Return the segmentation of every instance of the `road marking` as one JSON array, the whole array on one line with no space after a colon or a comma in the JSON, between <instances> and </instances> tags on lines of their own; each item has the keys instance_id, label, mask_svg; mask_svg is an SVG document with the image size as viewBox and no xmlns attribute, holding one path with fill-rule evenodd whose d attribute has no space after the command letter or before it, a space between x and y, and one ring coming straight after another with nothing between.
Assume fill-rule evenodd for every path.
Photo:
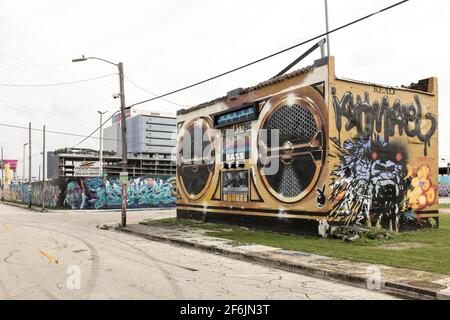
<instances>
[{"instance_id":1,"label":"road marking","mask_svg":"<svg viewBox=\"0 0 450 320\"><path fill-rule=\"evenodd\" d=\"M58 258L53 256L46 252L42 250L40 250L40 254L48 258L50 263L60 264L59 263L59 262Z\"/></svg>"}]
</instances>

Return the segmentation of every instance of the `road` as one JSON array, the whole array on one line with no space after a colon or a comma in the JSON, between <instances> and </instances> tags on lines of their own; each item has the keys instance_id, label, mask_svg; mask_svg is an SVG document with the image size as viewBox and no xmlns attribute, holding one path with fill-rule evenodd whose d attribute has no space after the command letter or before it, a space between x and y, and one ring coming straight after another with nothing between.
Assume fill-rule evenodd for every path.
<instances>
[{"instance_id":1,"label":"road","mask_svg":"<svg viewBox=\"0 0 450 320\"><path fill-rule=\"evenodd\" d=\"M118 221L120 212L76 212L40 213L6 205L0 204L0 299L353 299L395 299L385 294L265 267L213 254L142 239L126 234L97 229L96 225ZM173 211L148 211L144 212L129 212L129 222L138 221L143 218L161 218L173 216Z\"/></svg>"}]
</instances>

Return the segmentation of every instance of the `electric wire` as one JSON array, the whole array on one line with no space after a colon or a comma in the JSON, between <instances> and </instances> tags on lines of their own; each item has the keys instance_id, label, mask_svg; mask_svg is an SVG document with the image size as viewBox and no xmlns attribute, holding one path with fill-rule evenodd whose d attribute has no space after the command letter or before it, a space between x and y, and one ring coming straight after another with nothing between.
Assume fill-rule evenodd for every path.
<instances>
[{"instance_id":1,"label":"electric wire","mask_svg":"<svg viewBox=\"0 0 450 320\"><path fill-rule=\"evenodd\" d=\"M50 130L46 129L46 133L61 135L77 137L85 138L86 140L90 138L99 140L100 138L95 136L91 136L94 134L92 133L89 135L85 135L67 132ZM29 127L10 124L2 123L0 123L0 127L5 127L19 129L29 130ZM121 142L123 140L119 139L105 138L101 138L106 141L108 141ZM44 129L36 128L31 128L32 131L42 132L43 130ZM139 144L146 145L146 143L141 143L130 141L130 144Z\"/></svg>"},{"instance_id":2,"label":"electric wire","mask_svg":"<svg viewBox=\"0 0 450 320\"><path fill-rule=\"evenodd\" d=\"M294 45L264 57L227 71L208 78L198 82L192 84L169 92L155 97L132 104L125 109L130 109L135 106L153 101L194 87L202 84L216 79L253 65L276 56L288 51L325 36L331 34L365 20L376 15L394 8L407 2L411 0L404 0L394 4L372 13L331 30ZM99 127L72 148L76 147L91 137L96 132L119 111L115 111L117 112L112 115Z\"/></svg>"},{"instance_id":3,"label":"electric wire","mask_svg":"<svg viewBox=\"0 0 450 320\"><path fill-rule=\"evenodd\" d=\"M10 84L0 83L1 88L2 87L44 87L59 86L70 85L85 82L92 81L109 77L117 75L116 73L111 73L113 74L109 74L95 77L87 79L77 80L78 81L62 82L53 83L37 84Z\"/></svg>"},{"instance_id":4,"label":"electric wire","mask_svg":"<svg viewBox=\"0 0 450 320\"><path fill-rule=\"evenodd\" d=\"M50 71L50 72L62 74L78 80L83 80L78 77L49 67L44 65L29 61L19 57L14 56L0 51L0 55L19 61L23 63L27 64ZM8 64L4 62L0 62L0 64L19 70L23 72L27 73L43 78L53 80L53 79L38 73L34 72L12 65ZM77 81L73 81L73 84L69 83L66 85L71 85L75 87L89 91L99 95L105 96L109 94L88 88L76 85ZM144 88L140 86L130 79L128 78L129 82L141 91L144 91L155 96L157 95L151 91ZM146 96L142 92L140 93L131 90L127 90L127 93L146 98ZM114 87L100 83L95 84L95 85L114 90L117 90ZM185 107L185 105L178 104L166 99L164 100L177 106ZM4 84L9 86L14 87L15 85Z\"/></svg>"},{"instance_id":5,"label":"electric wire","mask_svg":"<svg viewBox=\"0 0 450 320\"><path fill-rule=\"evenodd\" d=\"M172 91L166 93L155 97L132 104L130 107L132 107L166 97L167 96L192 88L224 76L253 65L271 58L313 41L325 36L336 32L351 26L383 12L387 11L405 3L411 0L404 0L394 4L372 13L331 30L289 47L266 56L243 65L229 70L211 77Z\"/></svg>"},{"instance_id":6,"label":"electric wire","mask_svg":"<svg viewBox=\"0 0 450 320\"><path fill-rule=\"evenodd\" d=\"M137 88L145 92L149 93L154 96L158 96L157 94L140 86L137 84L126 75L123 76L133 85ZM183 105L172 101L164 98L161 99L169 103L179 107L186 107L186 105Z\"/></svg>"}]
</instances>

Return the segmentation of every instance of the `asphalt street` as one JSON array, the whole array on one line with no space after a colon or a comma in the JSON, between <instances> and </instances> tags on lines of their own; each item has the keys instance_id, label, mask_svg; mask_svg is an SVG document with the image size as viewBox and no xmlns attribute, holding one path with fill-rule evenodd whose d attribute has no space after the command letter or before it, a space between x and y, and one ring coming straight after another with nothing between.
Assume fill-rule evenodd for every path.
<instances>
[{"instance_id":1,"label":"asphalt street","mask_svg":"<svg viewBox=\"0 0 450 320\"><path fill-rule=\"evenodd\" d=\"M120 221L120 212L71 211L46 213L40 213L6 205L0 203L0 299L302 299L396 299L387 294L274 269L217 255L135 237L131 235L98 229L96 225ZM135 222L145 218L159 219L174 216L174 211L140 211L128 213L129 222Z\"/></svg>"}]
</instances>

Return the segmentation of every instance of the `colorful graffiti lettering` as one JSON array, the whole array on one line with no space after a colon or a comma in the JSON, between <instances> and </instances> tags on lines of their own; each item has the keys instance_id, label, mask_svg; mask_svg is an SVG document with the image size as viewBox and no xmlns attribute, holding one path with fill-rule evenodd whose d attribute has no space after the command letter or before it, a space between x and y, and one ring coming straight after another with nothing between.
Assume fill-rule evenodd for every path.
<instances>
[{"instance_id":1,"label":"colorful graffiti lettering","mask_svg":"<svg viewBox=\"0 0 450 320\"><path fill-rule=\"evenodd\" d=\"M63 205L72 209L82 209L121 208L121 197L122 189L120 180L116 178L105 179L100 177L77 179L68 182L67 185ZM176 198L176 182L175 178L164 179L160 178L138 177L129 180L127 188L127 207L132 208L163 207L168 207L175 206Z\"/></svg>"},{"instance_id":2,"label":"colorful graffiti lettering","mask_svg":"<svg viewBox=\"0 0 450 320\"><path fill-rule=\"evenodd\" d=\"M436 116L430 113L423 114L423 109L418 96L414 96L415 104L403 105L399 100L395 100L391 108L388 96L383 97L380 104L377 100L370 104L369 95L366 91L363 100L360 95L356 95L356 102L352 92L346 92L340 101L336 94L336 88L332 88L333 104L335 115L336 127L339 133L338 142L340 146L340 133L342 129L342 116L348 120L344 128L349 131L356 127L359 137L370 137L375 133L381 134L384 128L384 141L389 142L390 137L394 137L397 126L399 136L403 136L404 132L410 138L416 137L425 145L424 154L427 155L427 148L430 144L430 141L437 129L437 121ZM429 120L430 126L427 132L422 132L423 124L423 119ZM411 122L414 128L411 130Z\"/></svg>"}]
</instances>

